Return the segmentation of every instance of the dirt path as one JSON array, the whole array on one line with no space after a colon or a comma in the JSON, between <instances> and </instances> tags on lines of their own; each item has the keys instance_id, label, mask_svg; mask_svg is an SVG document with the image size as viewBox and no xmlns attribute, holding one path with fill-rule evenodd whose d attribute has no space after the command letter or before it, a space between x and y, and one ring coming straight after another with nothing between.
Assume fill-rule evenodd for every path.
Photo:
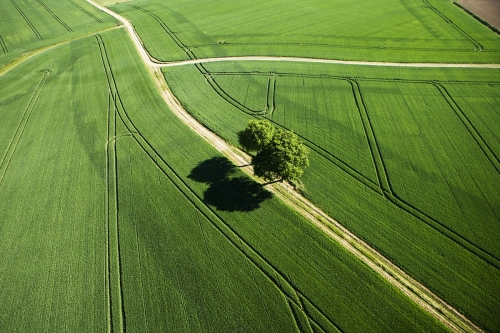
<instances>
[{"instance_id":1,"label":"dirt path","mask_svg":"<svg viewBox=\"0 0 500 333\"><path fill-rule=\"evenodd\" d=\"M458 332L483 332L480 328L417 281L411 277L370 246L295 191L287 183L276 183L268 186L268 190L300 213L318 228L362 261L425 310L453 331ZM121 21L127 29L135 45L143 60L147 65L162 96L169 108L189 127L216 148L236 165L247 165L250 160L249 156L226 142L201 124L185 110L169 89L160 68L166 65L155 63L149 56L132 26L126 19L106 8L87 0L90 3ZM241 169L258 182L263 182L254 177L251 166L246 166ZM338 62L344 64L367 64L359 62ZM254 60L261 60L267 57L245 57ZM298 59L296 58L272 58L273 61L287 59ZM306 61L316 62L320 61L310 59ZM210 61L207 59L198 61ZM181 62L186 65L189 62Z\"/></svg>"},{"instance_id":2,"label":"dirt path","mask_svg":"<svg viewBox=\"0 0 500 333\"><path fill-rule=\"evenodd\" d=\"M345 65L394 67L408 67L431 68L483 68L496 69L500 68L500 64L475 64L453 63L409 63L387 62L350 61L344 60L323 59L292 57L255 56L246 56L242 57L232 57L210 58L171 62L163 62L165 63L151 61L148 56L150 66L157 67L169 67L204 63L228 61L268 61L291 62L314 63Z\"/></svg>"}]
</instances>

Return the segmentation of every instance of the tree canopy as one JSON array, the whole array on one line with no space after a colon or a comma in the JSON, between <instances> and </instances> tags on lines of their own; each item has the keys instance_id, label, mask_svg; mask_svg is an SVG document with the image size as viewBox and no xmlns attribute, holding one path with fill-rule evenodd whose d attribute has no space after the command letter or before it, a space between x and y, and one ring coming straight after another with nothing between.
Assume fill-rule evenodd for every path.
<instances>
[{"instance_id":1,"label":"tree canopy","mask_svg":"<svg viewBox=\"0 0 500 333\"><path fill-rule=\"evenodd\" d=\"M255 120L250 120L246 128L242 131L238 132L238 138L239 142L243 149L249 152L258 152L264 148L271 140L275 129L273 125L269 121L261 120L257 120L253 119Z\"/></svg>"},{"instance_id":2,"label":"tree canopy","mask_svg":"<svg viewBox=\"0 0 500 333\"><path fill-rule=\"evenodd\" d=\"M239 142L243 149L257 152L252 158L252 164L254 168L254 174L268 181L280 180L281 181L290 181L298 179L303 173L304 169L309 166L308 153L308 148L304 145L296 134L291 131L280 129L275 129L273 125L268 121L262 120L251 120L245 129L238 133Z\"/></svg>"}]
</instances>

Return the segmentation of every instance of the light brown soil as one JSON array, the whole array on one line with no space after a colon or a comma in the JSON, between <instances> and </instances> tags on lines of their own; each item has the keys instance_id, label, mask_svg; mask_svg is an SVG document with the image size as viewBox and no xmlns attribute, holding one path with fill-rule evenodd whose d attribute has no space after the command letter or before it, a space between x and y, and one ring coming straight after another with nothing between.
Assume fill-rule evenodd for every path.
<instances>
[{"instance_id":1,"label":"light brown soil","mask_svg":"<svg viewBox=\"0 0 500 333\"><path fill-rule=\"evenodd\" d=\"M500 0L459 0L458 3L486 21L500 30Z\"/></svg>"}]
</instances>

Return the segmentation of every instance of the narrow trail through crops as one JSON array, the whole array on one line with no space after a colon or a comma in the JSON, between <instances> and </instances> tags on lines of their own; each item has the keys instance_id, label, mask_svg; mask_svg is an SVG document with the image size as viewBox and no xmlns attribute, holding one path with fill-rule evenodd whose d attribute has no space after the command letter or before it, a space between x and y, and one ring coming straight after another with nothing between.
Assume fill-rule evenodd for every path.
<instances>
[{"instance_id":1,"label":"narrow trail through crops","mask_svg":"<svg viewBox=\"0 0 500 333\"><path fill-rule=\"evenodd\" d=\"M169 62L162 62L154 61L148 57L147 63L153 67L170 67L205 63L229 61L261 61L284 62L292 62L315 63L327 64L348 65L370 66L389 67L408 67L431 68L477 68L498 69L500 68L500 64L477 64L455 63L409 63L387 62L350 61L346 60L320 59L313 58L291 57L263 56L244 56L240 57L229 57L209 58Z\"/></svg>"},{"instance_id":2,"label":"narrow trail through crops","mask_svg":"<svg viewBox=\"0 0 500 333\"><path fill-rule=\"evenodd\" d=\"M274 194L300 213L326 234L358 258L429 313L455 332L483 332L480 328L451 306L434 294L427 288L411 277L370 246L295 191L291 186L281 183L276 183L267 188ZM91 4L122 22L128 31L142 59L146 63L165 102L176 115L193 130L237 165L248 165L250 157L229 144L201 124L185 110L169 89L160 69L161 67L217 61L250 60L267 61L297 61L354 65L417 67L455 67L478 68L500 68L500 64L415 64L345 61L282 57L237 57L202 59L162 64L154 61L147 52L130 22L114 12L91 1L87 0ZM242 168L250 177L254 178L251 166Z\"/></svg>"}]
</instances>

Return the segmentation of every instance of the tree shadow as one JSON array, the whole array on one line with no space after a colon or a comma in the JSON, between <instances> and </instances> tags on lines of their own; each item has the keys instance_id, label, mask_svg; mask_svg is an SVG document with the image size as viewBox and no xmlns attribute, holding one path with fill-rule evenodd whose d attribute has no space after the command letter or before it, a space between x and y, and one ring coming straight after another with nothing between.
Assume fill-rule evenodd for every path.
<instances>
[{"instance_id":1,"label":"tree shadow","mask_svg":"<svg viewBox=\"0 0 500 333\"><path fill-rule=\"evenodd\" d=\"M245 176L238 176L234 174L237 172L237 167L224 157L215 157L202 162L195 167L187 177L198 182L209 184L209 186L204 193L204 201L208 204L216 207L218 210L232 212L238 211L241 212L248 212L257 209L263 201L272 197L272 193L268 191L260 184Z\"/></svg>"}]
</instances>

